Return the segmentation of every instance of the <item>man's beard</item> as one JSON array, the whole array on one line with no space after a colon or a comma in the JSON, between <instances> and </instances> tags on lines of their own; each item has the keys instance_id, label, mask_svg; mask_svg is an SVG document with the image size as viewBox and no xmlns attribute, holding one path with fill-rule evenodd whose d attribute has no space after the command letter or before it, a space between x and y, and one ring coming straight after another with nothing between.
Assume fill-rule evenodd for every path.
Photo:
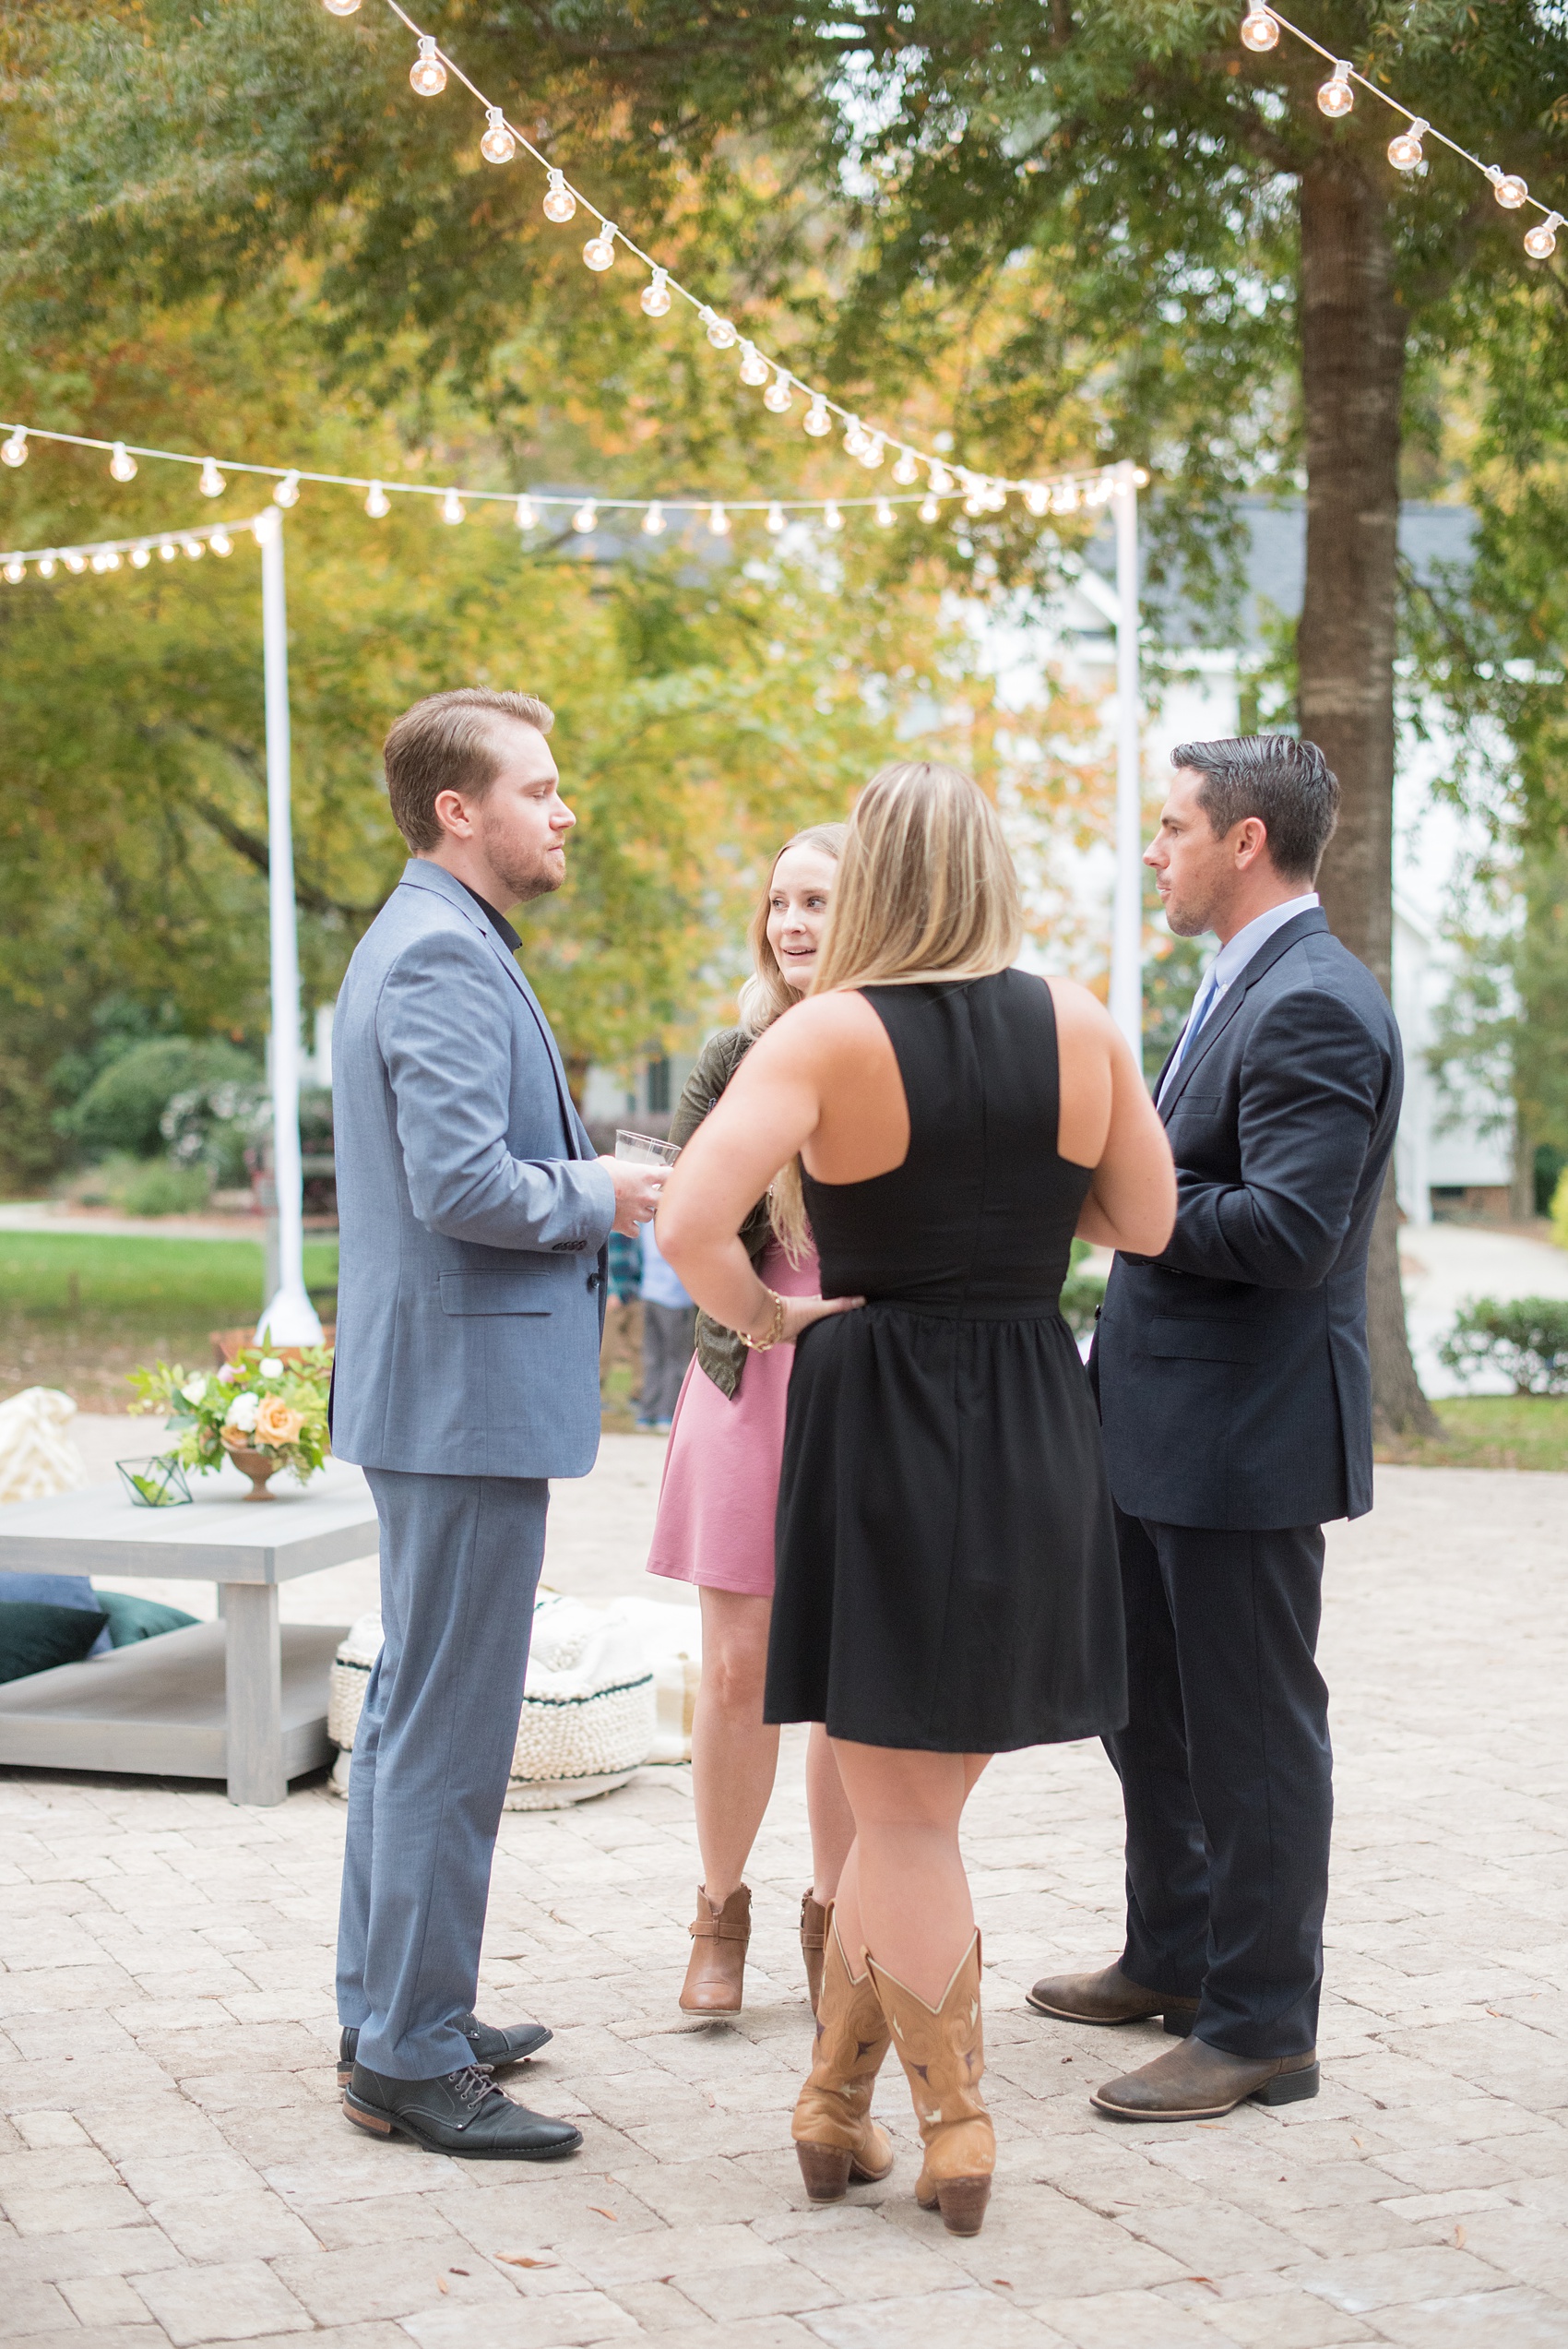
<instances>
[{"instance_id":1,"label":"man's beard","mask_svg":"<svg viewBox=\"0 0 1568 2349\"><path fill-rule=\"evenodd\" d=\"M559 843L526 858L516 850L509 854L502 845L481 836L481 845L488 860L508 892L507 903L525 903L559 889L564 879L564 854Z\"/></svg>"}]
</instances>

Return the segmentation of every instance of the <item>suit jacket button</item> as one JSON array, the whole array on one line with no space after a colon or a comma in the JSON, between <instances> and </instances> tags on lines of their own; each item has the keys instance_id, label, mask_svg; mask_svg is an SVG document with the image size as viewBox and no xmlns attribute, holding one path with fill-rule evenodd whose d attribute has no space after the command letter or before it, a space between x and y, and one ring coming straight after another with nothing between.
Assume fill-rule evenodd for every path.
<instances>
[{"instance_id":1,"label":"suit jacket button","mask_svg":"<svg viewBox=\"0 0 1568 2349\"><path fill-rule=\"evenodd\" d=\"M600 1276L597 1270L587 1276L587 1287L590 1292L598 1288Z\"/></svg>"}]
</instances>

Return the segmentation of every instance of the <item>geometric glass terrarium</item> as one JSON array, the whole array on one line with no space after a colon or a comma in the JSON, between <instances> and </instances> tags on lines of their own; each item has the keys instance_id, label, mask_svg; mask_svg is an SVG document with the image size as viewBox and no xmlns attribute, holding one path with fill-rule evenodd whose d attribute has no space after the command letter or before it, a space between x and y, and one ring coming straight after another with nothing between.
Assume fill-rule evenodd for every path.
<instances>
[{"instance_id":1,"label":"geometric glass terrarium","mask_svg":"<svg viewBox=\"0 0 1568 2349\"><path fill-rule=\"evenodd\" d=\"M181 1463L171 1454L117 1461L117 1471L133 1505L147 1508L165 1508L191 1502L192 1498Z\"/></svg>"}]
</instances>

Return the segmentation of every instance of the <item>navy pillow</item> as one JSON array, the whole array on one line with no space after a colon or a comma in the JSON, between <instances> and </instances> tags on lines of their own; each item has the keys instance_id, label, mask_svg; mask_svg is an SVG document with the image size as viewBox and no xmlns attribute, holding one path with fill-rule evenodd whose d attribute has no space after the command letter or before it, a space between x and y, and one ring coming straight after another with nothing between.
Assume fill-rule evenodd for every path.
<instances>
[{"instance_id":1,"label":"navy pillow","mask_svg":"<svg viewBox=\"0 0 1568 2349\"><path fill-rule=\"evenodd\" d=\"M84 1660L108 1622L101 1610L23 1601L0 1600L0 1683L9 1683L59 1665Z\"/></svg>"},{"instance_id":2,"label":"navy pillow","mask_svg":"<svg viewBox=\"0 0 1568 2349\"><path fill-rule=\"evenodd\" d=\"M113 1592L95 1592L94 1602L106 1616L109 1637L115 1649L195 1624L199 1619L174 1607L136 1595Z\"/></svg>"},{"instance_id":3,"label":"navy pillow","mask_svg":"<svg viewBox=\"0 0 1568 2349\"><path fill-rule=\"evenodd\" d=\"M24 1572L0 1575L0 1603L21 1602L53 1607L104 1612L89 1577ZM108 1626L101 1629L89 1653L94 1655L110 1653L113 1644Z\"/></svg>"}]
</instances>

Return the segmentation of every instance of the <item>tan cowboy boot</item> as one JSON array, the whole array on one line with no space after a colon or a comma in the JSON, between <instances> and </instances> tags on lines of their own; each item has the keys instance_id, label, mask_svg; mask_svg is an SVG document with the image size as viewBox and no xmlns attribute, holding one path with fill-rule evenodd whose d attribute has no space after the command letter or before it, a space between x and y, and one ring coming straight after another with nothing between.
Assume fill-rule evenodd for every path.
<instances>
[{"instance_id":1,"label":"tan cowboy boot","mask_svg":"<svg viewBox=\"0 0 1568 2349\"><path fill-rule=\"evenodd\" d=\"M873 2182L888 2176L894 2158L890 2139L869 2117L873 2084L888 2047L888 2026L870 1973L852 1978L829 1906L826 1909L823 1967L812 2070L797 2102L791 2128L809 2199L819 2201L842 2198L849 2181Z\"/></svg>"},{"instance_id":2,"label":"tan cowboy boot","mask_svg":"<svg viewBox=\"0 0 1568 2349\"><path fill-rule=\"evenodd\" d=\"M979 2089L984 2068L980 1997L980 1942L977 1931L935 2010L869 1958L870 1973L910 2088L926 2155L915 2193L921 2209L940 2208L947 2231L969 2236L980 2231L994 2167L994 2131Z\"/></svg>"},{"instance_id":3,"label":"tan cowboy boot","mask_svg":"<svg viewBox=\"0 0 1568 2349\"><path fill-rule=\"evenodd\" d=\"M696 1917L690 1929L694 1944L679 2004L687 2014L714 2015L739 2013L742 2009L744 1964L750 1932L750 1890L742 1884L719 1908L707 1898L705 1888L699 1887Z\"/></svg>"},{"instance_id":4,"label":"tan cowboy boot","mask_svg":"<svg viewBox=\"0 0 1568 2349\"><path fill-rule=\"evenodd\" d=\"M823 1980L826 1927L832 1903L826 1907L816 1902L809 1889L802 1902L800 1938L802 1952L807 1976L809 1996L814 2015L818 2011Z\"/></svg>"}]
</instances>

